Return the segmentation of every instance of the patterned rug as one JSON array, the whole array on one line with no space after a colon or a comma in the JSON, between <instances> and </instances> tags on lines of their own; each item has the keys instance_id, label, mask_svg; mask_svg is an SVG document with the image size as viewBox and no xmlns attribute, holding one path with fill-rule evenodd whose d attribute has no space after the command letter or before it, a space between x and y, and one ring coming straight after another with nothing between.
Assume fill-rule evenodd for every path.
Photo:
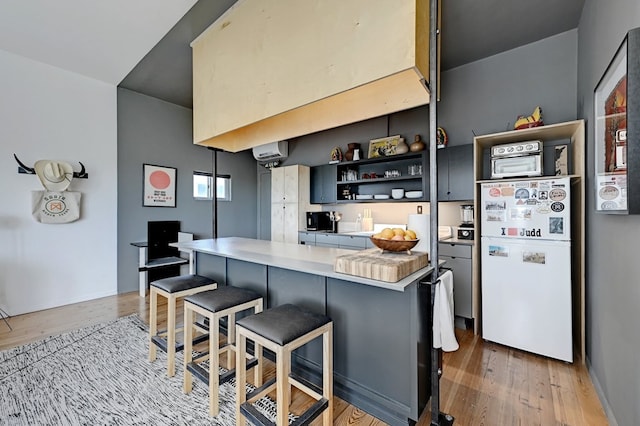
<instances>
[{"instance_id":1,"label":"patterned rug","mask_svg":"<svg viewBox=\"0 0 640 426\"><path fill-rule=\"evenodd\" d=\"M172 378L166 377L166 355L160 349L155 363L148 362L148 336L146 326L136 314L103 324L88 327L8 350L0 351L0 425L235 425L235 387L233 381L220 386L220 414L213 419L208 413L208 394L205 384L194 378L192 392L186 396L182 390L182 353L176 356L176 375ZM258 407L272 419L275 411L273 401L263 398Z\"/></svg>"}]
</instances>

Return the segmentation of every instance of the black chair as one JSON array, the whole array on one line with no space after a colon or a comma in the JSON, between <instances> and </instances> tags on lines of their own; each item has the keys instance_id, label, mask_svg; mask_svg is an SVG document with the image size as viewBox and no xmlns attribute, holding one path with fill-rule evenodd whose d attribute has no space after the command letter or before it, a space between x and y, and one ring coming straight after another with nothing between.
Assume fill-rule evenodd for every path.
<instances>
[{"instance_id":1,"label":"black chair","mask_svg":"<svg viewBox=\"0 0 640 426\"><path fill-rule=\"evenodd\" d=\"M180 258L178 249L168 245L178 241L178 232L180 232L180 221L149 221L147 228L147 240L148 244L147 253L148 283L160 279L180 275L180 265L186 263L184 259Z\"/></svg>"}]
</instances>

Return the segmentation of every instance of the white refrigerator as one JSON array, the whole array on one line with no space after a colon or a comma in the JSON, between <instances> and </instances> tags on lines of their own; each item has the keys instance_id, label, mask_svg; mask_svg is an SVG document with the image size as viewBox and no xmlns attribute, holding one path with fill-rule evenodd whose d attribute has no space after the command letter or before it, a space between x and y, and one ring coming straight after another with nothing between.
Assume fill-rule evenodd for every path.
<instances>
[{"instance_id":1,"label":"white refrigerator","mask_svg":"<svg viewBox=\"0 0 640 426\"><path fill-rule=\"evenodd\" d=\"M482 333L484 339L534 353L573 363L572 318L572 306L570 208L570 178L550 178L546 180L528 180L505 182L498 181L481 184L481 265Z\"/></svg>"}]
</instances>

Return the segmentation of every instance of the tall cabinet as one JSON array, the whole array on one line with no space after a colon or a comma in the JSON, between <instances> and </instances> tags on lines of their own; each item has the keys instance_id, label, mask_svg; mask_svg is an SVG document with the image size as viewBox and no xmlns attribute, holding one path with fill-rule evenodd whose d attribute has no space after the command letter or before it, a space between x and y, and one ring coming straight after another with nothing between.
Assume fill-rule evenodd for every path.
<instances>
[{"instance_id":1,"label":"tall cabinet","mask_svg":"<svg viewBox=\"0 0 640 426\"><path fill-rule=\"evenodd\" d=\"M571 208L572 214L571 224L572 236L572 273L573 337L575 352L580 354L582 363L586 361L585 355L585 129L583 119L568 122L546 125L538 127L479 136L474 138L474 168L476 184L474 198L476 217L480 217L482 208L480 192L481 184L487 182L496 182L490 179L490 148L495 145L531 140L539 140L543 141L545 162L544 175L539 179L547 179L551 176L556 176L554 160L555 146L566 145L568 149L568 173L562 176L570 177L572 202ZM475 244L474 265L474 278L473 305L476 333L481 333L482 316L481 309L481 261L480 244ZM481 221L476 219L475 234L478 242L482 234ZM517 181L523 178L514 178L508 180ZM536 178L525 178L532 181Z\"/></svg>"},{"instance_id":2,"label":"tall cabinet","mask_svg":"<svg viewBox=\"0 0 640 426\"><path fill-rule=\"evenodd\" d=\"M298 230L305 229L306 212L310 206L310 197L309 193L310 181L310 168L302 165L294 165L283 167L273 168L271 178L271 240L298 244Z\"/></svg>"}]
</instances>

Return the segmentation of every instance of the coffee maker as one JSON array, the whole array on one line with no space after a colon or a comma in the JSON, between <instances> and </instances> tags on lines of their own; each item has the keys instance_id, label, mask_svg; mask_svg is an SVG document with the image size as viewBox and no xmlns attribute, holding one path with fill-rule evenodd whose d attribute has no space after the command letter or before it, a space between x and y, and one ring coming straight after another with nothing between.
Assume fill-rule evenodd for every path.
<instances>
[{"instance_id":1,"label":"coffee maker","mask_svg":"<svg viewBox=\"0 0 640 426\"><path fill-rule=\"evenodd\" d=\"M469 240L474 240L474 206L471 204L464 204L460 206L460 215L461 223L458 228L457 235L458 239Z\"/></svg>"}]
</instances>

